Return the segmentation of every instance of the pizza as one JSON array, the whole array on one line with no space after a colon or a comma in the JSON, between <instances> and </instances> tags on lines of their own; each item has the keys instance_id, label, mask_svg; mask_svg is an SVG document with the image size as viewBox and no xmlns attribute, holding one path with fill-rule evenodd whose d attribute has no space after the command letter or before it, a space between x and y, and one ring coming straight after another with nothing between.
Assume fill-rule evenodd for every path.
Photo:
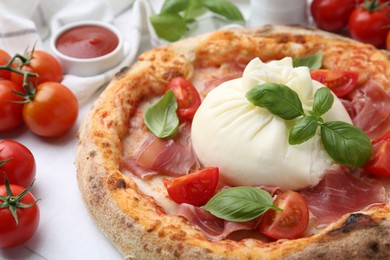
<instances>
[{"instance_id":1,"label":"pizza","mask_svg":"<svg viewBox=\"0 0 390 260\"><path fill-rule=\"evenodd\" d=\"M135 64L118 72L97 100L80 127L76 164L78 184L86 206L97 225L126 259L350 259L387 259L390 255L390 226L389 177L377 176L388 172L390 116L390 62L388 54L371 46L319 30L281 25L268 25L257 28L240 28L221 30L187 39L143 53ZM287 137L295 119L287 120L270 113L271 109L284 100L271 101L268 109L250 104L246 93L260 84L267 85L282 85L294 90L301 102L306 119L317 120L316 127L326 128L327 121L353 125L367 136L354 144L357 150L365 146L373 148L363 164L353 150L344 151L348 161L355 160L355 164L341 163L324 151L325 139L321 139L318 128L314 128L312 138L291 146ZM253 189L269 202L245 211L243 204L226 202L226 198L238 198L232 192L252 193ZM333 105L325 111L318 105L314 90L323 89L326 84L332 91L324 95L333 100ZM312 55L322 56L321 65L311 70L306 66L294 66L295 61L312 61ZM223 216L213 211L213 207L227 209L230 213ZM284 106L279 106L286 114L291 111ZM243 211L234 212L233 204ZM336 146L333 153L341 153Z\"/></svg>"}]
</instances>

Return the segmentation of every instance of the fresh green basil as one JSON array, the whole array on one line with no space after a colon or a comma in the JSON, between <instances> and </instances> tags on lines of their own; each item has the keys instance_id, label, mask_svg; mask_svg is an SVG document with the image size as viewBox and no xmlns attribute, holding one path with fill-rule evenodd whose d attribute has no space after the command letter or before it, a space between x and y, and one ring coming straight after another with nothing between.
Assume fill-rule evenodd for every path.
<instances>
[{"instance_id":1,"label":"fresh green basil","mask_svg":"<svg viewBox=\"0 0 390 260\"><path fill-rule=\"evenodd\" d=\"M205 13L205 12L210 11L226 18L227 19L237 21L244 23L245 19L239 9L232 3L228 0L165 0L159 14L155 14L149 17L151 23L158 37L171 42L178 40L188 32L188 25L196 21L197 18Z\"/></svg>"},{"instance_id":2,"label":"fresh green basil","mask_svg":"<svg viewBox=\"0 0 390 260\"><path fill-rule=\"evenodd\" d=\"M218 193L212 198L209 201L203 208L218 217L229 221L240 222L248 221L258 217L270 209L281 210L273 204L272 196L267 192L259 188L243 186L239 186L223 190Z\"/></svg>"},{"instance_id":3,"label":"fresh green basil","mask_svg":"<svg viewBox=\"0 0 390 260\"><path fill-rule=\"evenodd\" d=\"M300 144L308 140L314 136L318 127L318 121L314 118L311 116L305 116L300 118L299 118L294 124L289 133L289 144L292 145Z\"/></svg>"},{"instance_id":4,"label":"fresh green basil","mask_svg":"<svg viewBox=\"0 0 390 260\"><path fill-rule=\"evenodd\" d=\"M169 90L160 98L158 102L151 106L146 112L144 116L144 121L149 130L156 136L160 138L164 138L169 137L176 133L179 125L179 120L176 111L178 106L176 98L172 90Z\"/></svg>"},{"instance_id":5,"label":"fresh green basil","mask_svg":"<svg viewBox=\"0 0 390 260\"><path fill-rule=\"evenodd\" d=\"M373 150L372 145L370 140L360 128L340 121L333 121L329 122L326 122L321 125L321 138L325 149L330 156L336 161L347 166L356 167L362 167L371 157Z\"/></svg>"},{"instance_id":6,"label":"fresh green basil","mask_svg":"<svg viewBox=\"0 0 390 260\"><path fill-rule=\"evenodd\" d=\"M238 8L228 0L202 0L203 3L206 8L215 13L225 17L231 20L240 21L244 22L244 18L242 14Z\"/></svg>"},{"instance_id":7,"label":"fresh green basil","mask_svg":"<svg viewBox=\"0 0 390 260\"><path fill-rule=\"evenodd\" d=\"M315 53L307 56L297 58L293 58L293 67L307 66L310 70L319 69L322 67L322 61L323 55L322 51L319 51Z\"/></svg>"},{"instance_id":8,"label":"fresh green basil","mask_svg":"<svg viewBox=\"0 0 390 260\"><path fill-rule=\"evenodd\" d=\"M320 133L322 142L327 153L338 163L353 167L361 167L370 159L373 149L370 140L364 132L359 128L344 122L335 121L325 122L321 116L327 112L332 106L334 102L334 97L328 88L320 88L315 92L313 104L313 108L308 115L304 113L298 95L287 86L273 83L267 83L258 86L247 92L246 97L252 103L257 106L266 108L272 113L286 120L291 120L297 118L289 133L289 144L293 145L302 143L308 140L314 136L319 125L321 129Z\"/></svg>"},{"instance_id":9,"label":"fresh green basil","mask_svg":"<svg viewBox=\"0 0 390 260\"><path fill-rule=\"evenodd\" d=\"M290 120L295 118L304 114L302 104L297 93L293 90L285 85L273 83L265 83L255 87L246 93L246 98L252 103L257 106L262 107L268 109L272 113L286 120Z\"/></svg>"},{"instance_id":10,"label":"fresh green basil","mask_svg":"<svg viewBox=\"0 0 390 260\"><path fill-rule=\"evenodd\" d=\"M313 110L309 113L315 117L319 117L326 113L328 111L329 111L332 106L334 102L334 97L330 90L326 87L322 87L315 92L313 104Z\"/></svg>"}]
</instances>

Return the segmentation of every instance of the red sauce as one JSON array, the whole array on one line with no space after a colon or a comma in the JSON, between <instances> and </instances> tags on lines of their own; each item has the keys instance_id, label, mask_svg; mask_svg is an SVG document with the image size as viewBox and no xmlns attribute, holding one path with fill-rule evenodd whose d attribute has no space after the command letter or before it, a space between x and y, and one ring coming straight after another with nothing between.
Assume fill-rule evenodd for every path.
<instances>
[{"instance_id":1,"label":"red sauce","mask_svg":"<svg viewBox=\"0 0 390 260\"><path fill-rule=\"evenodd\" d=\"M56 42L56 48L62 53L68 56L76 58L94 58L102 56L107 54L111 52L118 46L119 40L117 36L111 31L103 27L95 25L86 25L73 28L66 31L59 36Z\"/></svg>"}]
</instances>

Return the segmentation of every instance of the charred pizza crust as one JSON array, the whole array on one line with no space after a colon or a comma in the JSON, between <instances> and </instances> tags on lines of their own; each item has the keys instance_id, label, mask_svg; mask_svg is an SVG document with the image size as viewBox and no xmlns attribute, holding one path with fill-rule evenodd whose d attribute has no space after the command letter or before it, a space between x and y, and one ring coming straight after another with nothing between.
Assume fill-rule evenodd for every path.
<instances>
[{"instance_id":1,"label":"charred pizza crust","mask_svg":"<svg viewBox=\"0 0 390 260\"><path fill-rule=\"evenodd\" d=\"M254 29L239 29L223 30L181 41L165 47L149 51L140 56L139 61L131 67L122 69L115 77L96 102L80 128L76 165L79 187L89 212L101 230L118 249L126 259L196 259L322 259L341 258L382 259L390 257L390 204L363 212L358 212L345 216L325 229L320 233L307 238L266 243L253 239L246 239L239 241L225 240L218 242L209 242L203 234L180 217L167 215L152 197L143 194L133 180L121 172L120 165L124 147L122 141L129 128L129 123L141 101L148 97L162 94L167 82L175 76L184 76L191 79L196 68L203 67L218 66L232 58L248 61L257 56L263 60L278 59L288 56L299 57L321 50L324 52L324 66L329 68L354 70L359 72L359 82L364 82L369 78L374 78L388 89L390 85L390 60L384 53L370 46L316 30L297 27L277 26L265 26Z\"/></svg>"}]
</instances>

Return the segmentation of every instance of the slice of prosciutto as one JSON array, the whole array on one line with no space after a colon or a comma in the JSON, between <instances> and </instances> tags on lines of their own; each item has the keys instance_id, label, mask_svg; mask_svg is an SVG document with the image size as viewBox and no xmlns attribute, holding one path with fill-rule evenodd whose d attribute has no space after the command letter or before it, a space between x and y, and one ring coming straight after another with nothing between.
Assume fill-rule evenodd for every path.
<instances>
[{"instance_id":1,"label":"slice of prosciutto","mask_svg":"<svg viewBox=\"0 0 390 260\"><path fill-rule=\"evenodd\" d=\"M390 130L390 94L374 80L370 80L361 87L357 89L348 95L348 100L343 100L343 104L347 110L354 124L362 129L372 140L378 138L384 134L385 132Z\"/></svg>"},{"instance_id":2,"label":"slice of prosciutto","mask_svg":"<svg viewBox=\"0 0 390 260\"><path fill-rule=\"evenodd\" d=\"M234 232L241 230L254 230L258 222L258 218L253 220L245 222L233 222L224 220L217 217L200 207L198 207L188 204L183 203L179 205L177 215L183 217L190 223L196 227L205 234L208 240L213 242L218 241L224 239Z\"/></svg>"},{"instance_id":3,"label":"slice of prosciutto","mask_svg":"<svg viewBox=\"0 0 390 260\"><path fill-rule=\"evenodd\" d=\"M310 212L315 216L316 220L314 221L316 225L328 224L338 219L345 214L355 212L369 207L373 205L385 203L386 199L385 189L379 181L365 177L358 177L350 173L350 169L338 166L328 170L328 171L318 185L312 188L307 188L300 191L300 193L305 199L308 204Z\"/></svg>"}]
</instances>

